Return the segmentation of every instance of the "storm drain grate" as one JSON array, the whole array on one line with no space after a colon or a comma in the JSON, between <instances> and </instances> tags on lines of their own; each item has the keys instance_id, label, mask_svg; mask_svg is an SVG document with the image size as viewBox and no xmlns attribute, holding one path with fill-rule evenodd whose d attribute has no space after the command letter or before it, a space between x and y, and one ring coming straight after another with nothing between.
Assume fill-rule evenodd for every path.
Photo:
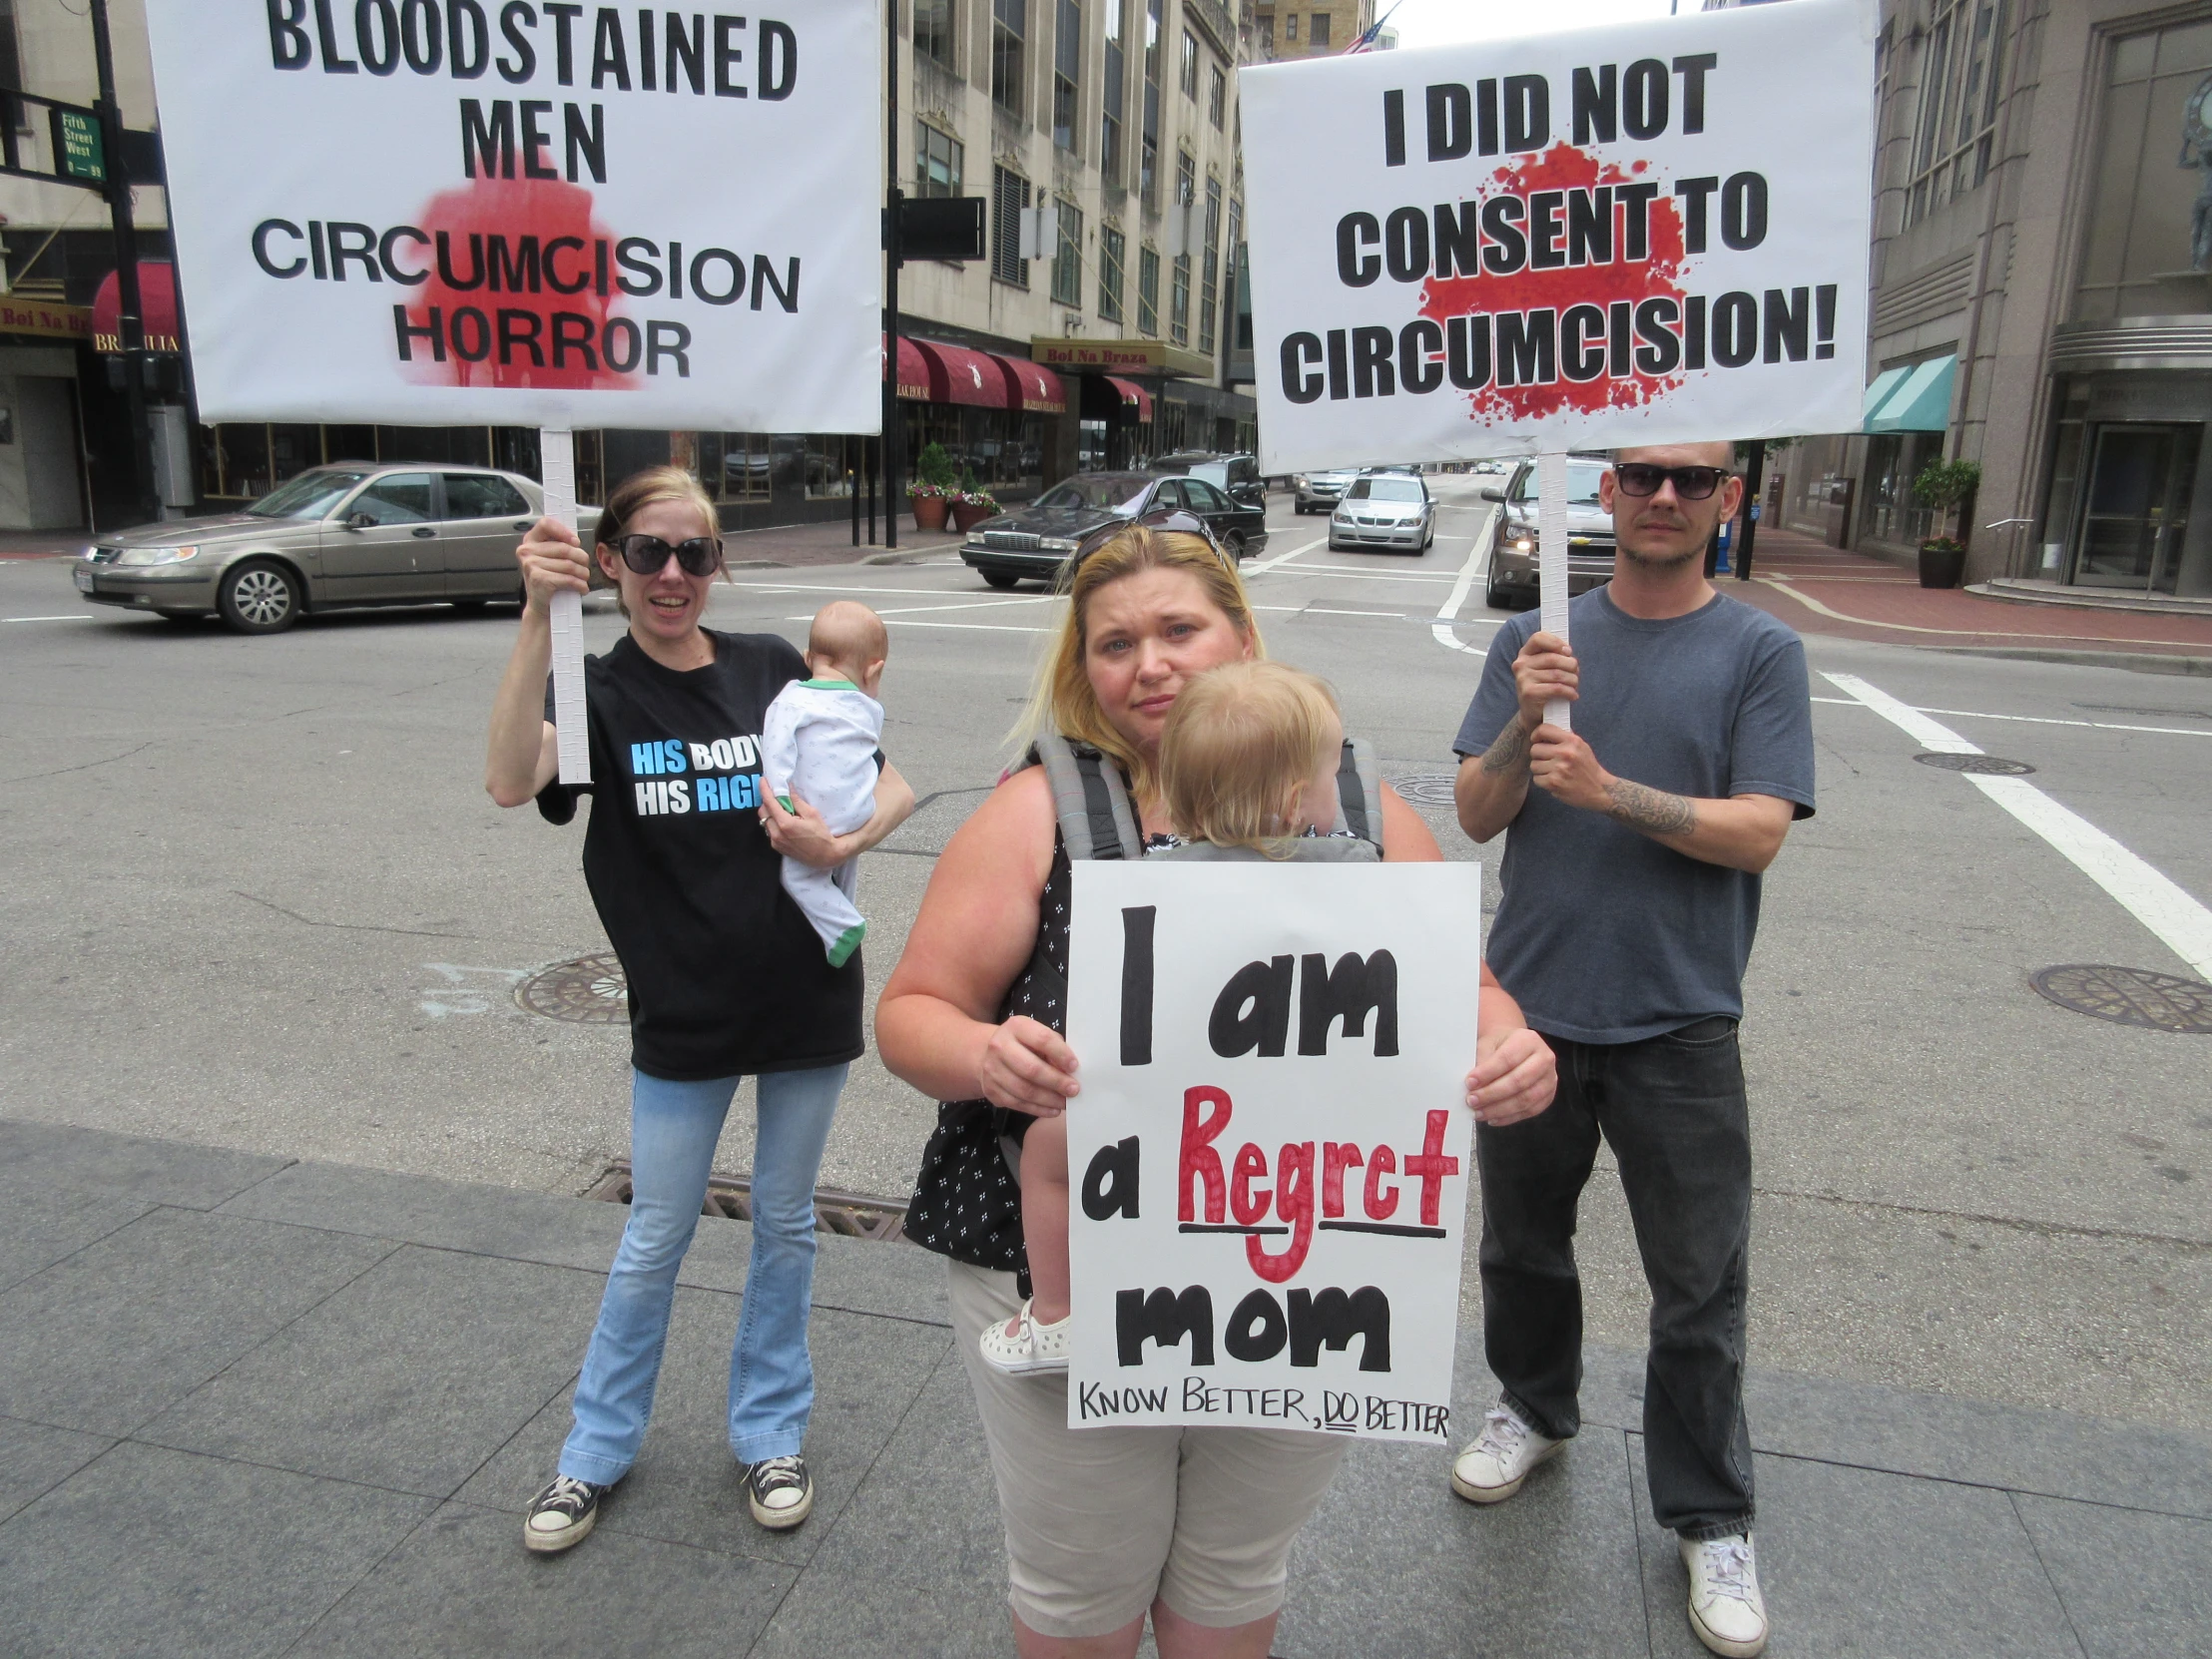
<instances>
[{"instance_id":1,"label":"storm drain grate","mask_svg":"<svg viewBox=\"0 0 2212 1659\"><path fill-rule=\"evenodd\" d=\"M606 1024L627 1023L629 1017L626 976L618 958L609 951L551 965L517 984L515 991L516 1002L526 1011L563 1021Z\"/></svg>"},{"instance_id":2,"label":"storm drain grate","mask_svg":"<svg viewBox=\"0 0 2212 1659\"><path fill-rule=\"evenodd\" d=\"M2180 1034L2212 1034L2212 984L2151 971L2103 964L2060 964L2031 973L2029 983L2038 994L2061 1007L2125 1025Z\"/></svg>"},{"instance_id":3,"label":"storm drain grate","mask_svg":"<svg viewBox=\"0 0 2212 1659\"><path fill-rule=\"evenodd\" d=\"M908 1205L902 1200L818 1187L815 1196L817 1232L880 1242L911 1242L902 1231ZM752 1216L751 1178L747 1175L713 1175L701 1214L751 1222ZM626 1204L632 1202L632 1167L627 1159L610 1163L582 1196L598 1200Z\"/></svg>"},{"instance_id":4,"label":"storm drain grate","mask_svg":"<svg viewBox=\"0 0 2212 1659\"><path fill-rule=\"evenodd\" d=\"M1451 807L1455 804L1454 791L1454 775L1446 773L1422 773L1394 777L1387 781L1406 801L1441 807Z\"/></svg>"},{"instance_id":5,"label":"storm drain grate","mask_svg":"<svg viewBox=\"0 0 2212 1659\"><path fill-rule=\"evenodd\" d=\"M2004 776L2016 776L2034 773L2036 768L2026 763L1989 755L1933 752L1917 754L1912 758L1919 763L1939 770L1965 774Z\"/></svg>"}]
</instances>

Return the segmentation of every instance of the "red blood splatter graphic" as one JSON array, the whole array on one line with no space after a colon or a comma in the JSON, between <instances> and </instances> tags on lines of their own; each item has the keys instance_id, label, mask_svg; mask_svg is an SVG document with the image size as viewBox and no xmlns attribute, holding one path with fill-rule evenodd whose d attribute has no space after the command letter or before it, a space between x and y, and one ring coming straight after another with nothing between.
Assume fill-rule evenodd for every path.
<instances>
[{"instance_id":1,"label":"red blood splatter graphic","mask_svg":"<svg viewBox=\"0 0 2212 1659\"><path fill-rule=\"evenodd\" d=\"M1628 258L1627 209L1617 201L1608 209L1613 225L1613 262L1537 270L1528 265L1503 276L1486 269L1476 276L1429 276L1423 287L1420 314L1440 322L1478 312L1487 316L1549 309L1560 324L1571 306L1593 306L1610 319L1614 305L1624 302L1632 309L1646 299L1672 300L1674 324L1679 331L1685 267L1682 210L1662 186L1647 206L1648 245L1645 258ZM1555 378L1500 386L1496 363L1486 384L1466 394L1471 418L1484 427L1571 411L1584 413L1642 405L1684 381L1678 352L1668 370L1654 373L1638 364L1631 373L1618 373L1619 344L1615 341L1613 370L1584 379L1570 378L1562 363ZM1643 183L1648 164L1602 164L1589 153L1561 141L1546 151L1497 168L1482 199L1511 195L1524 203L1539 192L1572 192ZM1584 341L1588 349L1607 356L1608 330L1602 325ZM1557 341L1562 360L1569 342ZM1629 338L1630 359L1638 339Z\"/></svg>"},{"instance_id":2,"label":"red blood splatter graphic","mask_svg":"<svg viewBox=\"0 0 2212 1659\"><path fill-rule=\"evenodd\" d=\"M419 222L431 245L412 248L410 265L429 274L408 304L401 371L418 383L509 388L634 389L642 381L643 338L639 324L616 312L624 296L616 284L615 234L593 218L594 197L585 189L561 181L484 179L434 197Z\"/></svg>"}]
</instances>

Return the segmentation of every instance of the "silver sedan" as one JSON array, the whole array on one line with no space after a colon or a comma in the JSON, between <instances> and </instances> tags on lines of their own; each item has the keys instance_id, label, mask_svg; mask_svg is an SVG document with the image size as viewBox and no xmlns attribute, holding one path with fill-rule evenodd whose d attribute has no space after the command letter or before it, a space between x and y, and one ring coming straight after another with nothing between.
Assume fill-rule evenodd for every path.
<instances>
[{"instance_id":1,"label":"silver sedan","mask_svg":"<svg viewBox=\"0 0 2212 1659\"><path fill-rule=\"evenodd\" d=\"M521 597L515 547L543 507L539 484L517 473L450 465L331 463L296 475L241 512L184 519L102 534L75 567L75 584L84 599L184 621L218 614L237 632L273 634L306 613L353 606L443 603L465 608ZM597 520L596 508L579 514L587 535Z\"/></svg>"},{"instance_id":2,"label":"silver sedan","mask_svg":"<svg viewBox=\"0 0 2212 1659\"><path fill-rule=\"evenodd\" d=\"M1333 550L1376 548L1418 553L1427 549L1434 540L1434 505L1420 476L1394 473L1365 475L1354 480L1331 515L1328 546Z\"/></svg>"}]
</instances>

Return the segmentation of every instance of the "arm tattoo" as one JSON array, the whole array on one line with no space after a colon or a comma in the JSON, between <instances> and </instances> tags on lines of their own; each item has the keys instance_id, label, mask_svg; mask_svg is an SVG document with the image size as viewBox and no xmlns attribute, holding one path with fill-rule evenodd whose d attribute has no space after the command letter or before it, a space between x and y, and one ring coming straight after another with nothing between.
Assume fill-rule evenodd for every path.
<instances>
[{"instance_id":1,"label":"arm tattoo","mask_svg":"<svg viewBox=\"0 0 2212 1659\"><path fill-rule=\"evenodd\" d=\"M1518 718L1511 720L1482 757L1480 767L1483 774L1493 776L1517 770L1526 771L1530 740Z\"/></svg>"},{"instance_id":2,"label":"arm tattoo","mask_svg":"<svg viewBox=\"0 0 2212 1659\"><path fill-rule=\"evenodd\" d=\"M1678 836L1694 833L1697 827L1695 808L1691 800L1623 780L1616 780L1606 787L1608 801L1607 816L1624 826L1643 833L1656 836Z\"/></svg>"}]
</instances>

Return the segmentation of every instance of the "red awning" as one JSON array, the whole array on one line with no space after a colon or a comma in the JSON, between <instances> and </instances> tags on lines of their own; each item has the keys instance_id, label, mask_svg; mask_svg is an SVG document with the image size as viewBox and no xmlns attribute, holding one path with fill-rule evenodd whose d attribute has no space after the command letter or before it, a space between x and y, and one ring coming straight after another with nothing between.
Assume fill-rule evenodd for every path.
<instances>
[{"instance_id":1,"label":"red awning","mask_svg":"<svg viewBox=\"0 0 2212 1659\"><path fill-rule=\"evenodd\" d=\"M174 265L164 262L140 261L138 268L142 324L147 350L176 353L180 348ZM92 306L92 326L96 351L113 354L121 353L119 274L112 272L100 282Z\"/></svg>"},{"instance_id":2,"label":"red awning","mask_svg":"<svg viewBox=\"0 0 2212 1659\"><path fill-rule=\"evenodd\" d=\"M1058 415L1066 413L1066 395L1062 379L1050 368L1029 360L992 354L1008 377L1013 388L1011 407L1027 412Z\"/></svg>"},{"instance_id":3,"label":"red awning","mask_svg":"<svg viewBox=\"0 0 2212 1659\"><path fill-rule=\"evenodd\" d=\"M898 399L926 402L930 400L929 373L925 358L912 338L901 336L898 341L898 358L895 394Z\"/></svg>"},{"instance_id":4,"label":"red awning","mask_svg":"<svg viewBox=\"0 0 2212 1659\"><path fill-rule=\"evenodd\" d=\"M1012 405L1013 391L998 360L982 352L934 340L915 340L929 368L929 402L995 408L1006 408Z\"/></svg>"},{"instance_id":5,"label":"red awning","mask_svg":"<svg viewBox=\"0 0 2212 1659\"><path fill-rule=\"evenodd\" d=\"M1110 375L1103 378L1119 393L1125 407L1136 409L1136 419L1139 424L1150 424L1153 418L1152 396L1145 388L1133 381Z\"/></svg>"}]
</instances>

